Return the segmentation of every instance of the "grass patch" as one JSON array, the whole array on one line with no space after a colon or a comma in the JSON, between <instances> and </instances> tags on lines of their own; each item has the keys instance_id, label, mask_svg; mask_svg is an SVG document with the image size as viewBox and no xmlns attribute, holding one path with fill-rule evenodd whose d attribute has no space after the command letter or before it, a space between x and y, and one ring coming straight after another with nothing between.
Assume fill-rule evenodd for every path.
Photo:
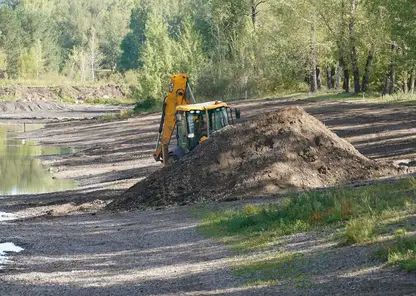
<instances>
[{"instance_id":1,"label":"grass patch","mask_svg":"<svg viewBox=\"0 0 416 296\"><path fill-rule=\"evenodd\" d=\"M104 104L117 105L125 105L134 104L136 101L132 99L120 98L90 98L85 100L85 103L90 104L99 104L106 105Z\"/></svg>"},{"instance_id":2,"label":"grass patch","mask_svg":"<svg viewBox=\"0 0 416 296\"><path fill-rule=\"evenodd\" d=\"M100 119L104 121L108 121L118 119L125 119L130 117L134 115L134 114L133 110L122 110L117 114L107 114L100 117Z\"/></svg>"},{"instance_id":3,"label":"grass patch","mask_svg":"<svg viewBox=\"0 0 416 296\"><path fill-rule=\"evenodd\" d=\"M378 223L385 215L404 210L410 210L415 208L416 182L415 178L409 178L390 183L383 183L357 188L341 188L333 189L322 192L308 192L283 198L279 204L275 205L258 206L250 205L243 210L223 211L206 215L199 229L203 233L225 243L232 244L235 251L248 251L265 248L277 241L279 237L290 234L305 232L311 229L328 225L335 227L346 227L344 234L345 239L348 243L363 242L372 237Z\"/></svg>"},{"instance_id":4,"label":"grass patch","mask_svg":"<svg viewBox=\"0 0 416 296\"><path fill-rule=\"evenodd\" d=\"M246 281L246 286L272 285L276 285L281 282L292 281L300 285L307 281L308 279L303 273L299 272L296 266L297 262L302 259L302 255L298 253L274 253L263 257L245 262L239 264L233 268L233 273L237 276L244 278Z\"/></svg>"},{"instance_id":5,"label":"grass patch","mask_svg":"<svg viewBox=\"0 0 416 296\"><path fill-rule=\"evenodd\" d=\"M58 101L65 104L76 104L77 100L77 99L73 97L67 96L68 97L59 98Z\"/></svg>"},{"instance_id":6,"label":"grass patch","mask_svg":"<svg viewBox=\"0 0 416 296\"><path fill-rule=\"evenodd\" d=\"M268 252L262 255L249 256L245 253L261 250L283 249L278 245L285 245L289 239L286 235L311 231L323 231L329 229L336 232L333 236L336 241L341 241L345 244L362 243L375 239L380 234L395 232L395 243L390 248L380 247L376 256L390 264L397 264L406 270L414 272L416 267L415 237L405 236L414 224L410 225L414 219L416 188L416 181L413 177L389 183L382 183L356 188L337 188L319 192L308 192L290 196L282 199L278 204L257 206L248 204L243 210L222 210L212 213L204 213L204 221L199 227L200 232L230 246L230 249L238 253L243 253L245 260L234 265L233 273L237 276L242 278L248 286L289 284L302 288L312 285L306 265L309 257L299 253L283 252Z\"/></svg>"},{"instance_id":7,"label":"grass patch","mask_svg":"<svg viewBox=\"0 0 416 296\"><path fill-rule=\"evenodd\" d=\"M0 98L0 102L11 102L16 101L16 97L12 96L1 96Z\"/></svg>"},{"instance_id":8,"label":"grass patch","mask_svg":"<svg viewBox=\"0 0 416 296\"><path fill-rule=\"evenodd\" d=\"M368 99L372 101L380 102L385 103L406 104L414 104L416 101L416 95L414 94L406 93L408 94L402 93L394 93L396 94L381 96L370 96Z\"/></svg>"},{"instance_id":9,"label":"grass patch","mask_svg":"<svg viewBox=\"0 0 416 296\"><path fill-rule=\"evenodd\" d=\"M397 105L402 105L409 106L416 105L416 94L404 93L397 93L390 95L386 95L382 96L376 93L362 93L358 94L342 92L336 93L330 93L318 93L314 95L304 98L316 101L359 101L364 102L385 103L389 103Z\"/></svg>"},{"instance_id":10,"label":"grass patch","mask_svg":"<svg viewBox=\"0 0 416 296\"><path fill-rule=\"evenodd\" d=\"M396 233L396 237L393 244L389 247L383 247L378 249L375 254L377 259L384 261L389 265L399 265L403 269L409 272L416 273L416 235L408 236L406 235L407 231L400 228Z\"/></svg>"},{"instance_id":11,"label":"grass patch","mask_svg":"<svg viewBox=\"0 0 416 296\"><path fill-rule=\"evenodd\" d=\"M336 93L337 92L330 93L332 92L326 93L318 93L309 97L305 99L310 99L316 101L336 101L355 100L359 100L363 98L362 95L357 95L353 93L342 92Z\"/></svg>"}]
</instances>

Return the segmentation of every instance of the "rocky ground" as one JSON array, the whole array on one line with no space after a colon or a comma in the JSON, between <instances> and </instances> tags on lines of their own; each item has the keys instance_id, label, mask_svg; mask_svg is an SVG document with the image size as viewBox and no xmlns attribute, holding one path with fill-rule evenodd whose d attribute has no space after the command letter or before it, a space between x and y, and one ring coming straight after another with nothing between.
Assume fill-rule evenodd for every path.
<instances>
[{"instance_id":1,"label":"rocky ground","mask_svg":"<svg viewBox=\"0 0 416 296\"><path fill-rule=\"evenodd\" d=\"M352 295L410 295L416 290L415 277L393 268L383 269L369 262L365 251L354 247L348 253L328 251L331 259L330 272L320 274L317 285L296 287L286 286L247 288L229 271L234 259L224 247L199 235L194 229L200 220L193 215L198 208L186 207L157 211L113 213L99 211L108 203L128 188L161 167L152 158L159 118L158 114L144 115L119 121L107 121L99 119L79 120L119 111L119 107L84 106L80 107L65 106L65 113L57 110L43 112L38 116L29 110L0 113L0 120L14 121L49 122L45 129L21 135L47 145L79 148L75 155L44 158L56 177L73 179L79 182L79 189L70 192L25 196L0 196L0 211L17 214L20 220L0 222L0 242L12 241L26 250L10 257L13 261L0 271L0 295L251 295ZM239 106L245 119L286 106L301 106L319 119L337 135L346 139L368 158L387 160L408 165L409 172L415 171L412 163L416 158L416 107L361 103L262 100L258 101L244 101L234 105ZM316 244L313 238L304 238L304 248L310 248L310 244ZM342 263L333 265L338 260Z\"/></svg>"}]
</instances>

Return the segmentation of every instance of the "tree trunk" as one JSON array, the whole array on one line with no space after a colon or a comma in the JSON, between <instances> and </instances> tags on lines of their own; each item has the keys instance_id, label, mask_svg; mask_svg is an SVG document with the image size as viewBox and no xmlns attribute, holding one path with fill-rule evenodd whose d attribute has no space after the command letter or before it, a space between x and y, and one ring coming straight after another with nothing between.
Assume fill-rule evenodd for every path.
<instances>
[{"instance_id":1,"label":"tree trunk","mask_svg":"<svg viewBox=\"0 0 416 296\"><path fill-rule=\"evenodd\" d=\"M313 67L311 73L311 83L310 90L312 93L316 93L318 88L317 81L316 71L316 67Z\"/></svg>"},{"instance_id":2,"label":"tree trunk","mask_svg":"<svg viewBox=\"0 0 416 296\"><path fill-rule=\"evenodd\" d=\"M362 84L362 91L365 92L368 90L369 80L370 75L370 71L372 64L373 58L374 60L375 49L374 45L372 45L368 55L366 64L363 77Z\"/></svg>"},{"instance_id":3,"label":"tree trunk","mask_svg":"<svg viewBox=\"0 0 416 296\"><path fill-rule=\"evenodd\" d=\"M341 63L338 63L337 70L337 75L335 87L336 90L340 89L341 82L342 72L342 68L340 64Z\"/></svg>"},{"instance_id":4,"label":"tree trunk","mask_svg":"<svg viewBox=\"0 0 416 296\"><path fill-rule=\"evenodd\" d=\"M354 82L354 91L355 93L359 93L360 91L360 77L358 65L356 49L355 46L353 46L352 51L352 63Z\"/></svg>"},{"instance_id":5,"label":"tree trunk","mask_svg":"<svg viewBox=\"0 0 416 296\"><path fill-rule=\"evenodd\" d=\"M317 57L316 46L317 48L316 41L316 25L314 20L312 23L311 48L311 52L310 65L312 70L311 71L311 92L314 93L316 92L318 88L317 71Z\"/></svg>"},{"instance_id":6,"label":"tree trunk","mask_svg":"<svg viewBox=\"0 0 416 296\"><path fill-rule=\"evenodd\" d=\"M331 66L331 72L330 70L331 78L331 85L333 89L335 86L335 77L336 71L334 66Z\"/></svg>"},{"instance_id":7,"label":"tree trunk","mask_svg":"<svg viewBox=\"0 0 416 296\"><path fill-rule=\"evenodd\" d=\"M382 96L386 95L387 93L388 95L388 91L389 85L388 87L389 81L389 74L385 76L384 82L382 88L383 89L382 92Z\"/></svg>"},{"instance_id":8,"label":"tree trunk","mask_svg":"<svg viewBox=\"0 0 416 296\"><path fill-rule=\"evenodd\" d=\"M350 76L349 71L348 69L344 69L344 79L343 88L347 93L350 92Z\"/></svg>"},{"instance_id":9,"label":"tree trunk","mask_svg":"<svg viewBox=\"0 0 416 296\"><path fill-rule=\"evenodd\" d=\"M388 92L390 95L393 94L396 81L396 68L395 57L397 46L397 44L393 43L392 46L392 57L390 66L389 85Z\"/></svg>"},{"instance_id":10,"label":"tree trunk","mask_svg":"<svg viewBox=\"0 0 416 296\"><path fill-rule=\"evenodd\" d=\"M317 86L318 90L321 90L322 86L321 71L319 67L316 67L316 72Z\"/></svg>"},{"instance_id":11,"label":"tree trunk","mask_svg":"<svg viewBox=\"0 0 416 296\"><path fill-rule=\"evenodd\" d=\"M86 58L84 51L82 51L80 59L81 59L81 64L80 62L81 68L80 66L81 76L81 82L84 83L86 82L87 63Z\"/></svg>"},{"instance_id":12,"label":"tree trunk","mask_svg":"<svg viewBox=\"0 0 416 296\"><path fill-rule=\"evenodd\" d=\"M328 90L332 89L333 87L332 79L333 81L331 69L332 68L328 67L326 68L327 78L327 86Z\"/></svg>"},{"instance_id":13,"label":"tree trunk","mask_svg":"<svg viewBox=\"0 0 416 296\"><path fill-rule=\"evenodd\" d=\"M415 68L413 68L411 72L410 79L410 88L409 90L411 94L414 94L415 80Z\"/></svg>"},{"instance_id":14,"label":"tree trunk","mask_svg":"<svg viewBox=\"0 0 416 296\"><path fill-rule=\"evenodd\" d=\"M94 83L95 79L95 63L96 55L95 57L96 49L96 32L94 27L91 27L91 31L90 48L90 59L91 75L91 79Z\"/></svg>"},{"instance_id":15,"label":"tree trunk","mask_svg":"<svg viewBox=\"0 0 416 296\"><path fill-rule=\"evenodd\" d=\"M403 74L403 82L402 89L405 94L409 93L408 92L408 86L409 76L407 71L406 70Z\"/></svg>"},{"instance_id":16,"label":"tree trunk","mask_svg":"<svg viewBox=\"0 0 416 296\"><path fill-rule=\"evenodd\" d=\"M396 81L396 68L394 64L392 64L390 78L389 90L389 94L392 95L394 92L394 88Z\"/></svg>"},{"instance_id":17,"label":"tree trunk","mask_svg":"<svg viewBox=\"0 0 416 296\"><path fill-rule=\"evenodd\" d=\"M349 37L351 48L351 63L353 72L354 82L354 92L359 94L360 90L360 76L359 72L357 55L356 48L355 27L355 17L357 5L357 0L351 0L350 20L349 27Z\"/></svg>"}]
</instances>

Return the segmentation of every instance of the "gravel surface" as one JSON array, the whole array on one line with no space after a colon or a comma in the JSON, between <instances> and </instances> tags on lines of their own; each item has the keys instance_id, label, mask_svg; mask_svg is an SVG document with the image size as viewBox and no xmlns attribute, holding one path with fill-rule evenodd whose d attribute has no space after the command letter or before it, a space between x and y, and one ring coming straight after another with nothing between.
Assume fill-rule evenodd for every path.
<instances>
[{"instance_id":1,"label":"gravel surface","mask_svg":"<svg viewBox=\"0 0 416 296\"><path fill-rule=\"evenodd\" d=\"M381 263L373 260L371 246L357 246L336 248L319 234L297 235L283 238L278 248L279 252L294 251L304 255L294 263L296 269L303 271L304 277L298 282L283 277L277 286L246 287L242 278L233 276L231 266L250 259L245 255L233 255L222 246L200 235L196 230L199 220L189 213L196 211L189 206L161 211L110 213L79 213L64 217L46 217L0 223L1 240L11 241L24 248L23 252L10 256L13 262L0 271L0 295L8 296L35 295L43 296L52 295L234 295L413 295L416 290L416 276L393 268L382 268Z\"/></svg>"},{"instance_id":2,"label":"gravel surface","mask_svg":"<svg viewBox=\"0 0 416 296\"><path fill-rule=\"evenodd\" d=\"M13 263L6 266L0 275L0 295L189 295L206 295L215 294L246 295L236 279L232 277L229 268L228 254L224 248L198 234L195 230L198 220L187 215L186 210L183 208L175 210L119 213L81 214L58 218L40 218L0 224L2 239L13 241L26 250L13 258Z\"/></svg>"}]
</instances>

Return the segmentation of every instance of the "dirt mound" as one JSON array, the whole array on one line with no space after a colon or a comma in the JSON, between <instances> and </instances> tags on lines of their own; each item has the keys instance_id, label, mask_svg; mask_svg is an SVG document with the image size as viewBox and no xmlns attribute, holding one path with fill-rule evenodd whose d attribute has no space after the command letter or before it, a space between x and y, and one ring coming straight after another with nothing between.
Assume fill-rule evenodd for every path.
<instances>
[{"instance_id":1,"label":"dirt mound","mask_svg":"<svg viewBox=\"0 0 416 296\"><path fill-rule=\"evenodd\" d=\"M106 208L111 210L153 207L161 207L173 204L182 204L198 202L204 200L219 200L229 198L253 196L266 196L289 190L322 187L368 179L398 173L398 167L370 160L361 154L349 143L332 132L321 122L300 108L292 107L261 115L252 121L226 128L214 134L186 157L171 167L161 169L128 190Z\"/></svg>"},{"instance_id":2,"label":"dirt mound","mask_svg":"<svg viewBox=\"0 0 416 296\"><path fill-rule=\"evenodd\" d=\"M65 100L63 101L72 100L82 102L88 99L102 98L107 99L116 99L125 97L125 93L121 87L116 85L106 85L97 87L79 86L42 87L30 87L19 85L13 86L4 86L0 87L0 96L9 100L32 101Z\"/></svg>"}]
</instances>

